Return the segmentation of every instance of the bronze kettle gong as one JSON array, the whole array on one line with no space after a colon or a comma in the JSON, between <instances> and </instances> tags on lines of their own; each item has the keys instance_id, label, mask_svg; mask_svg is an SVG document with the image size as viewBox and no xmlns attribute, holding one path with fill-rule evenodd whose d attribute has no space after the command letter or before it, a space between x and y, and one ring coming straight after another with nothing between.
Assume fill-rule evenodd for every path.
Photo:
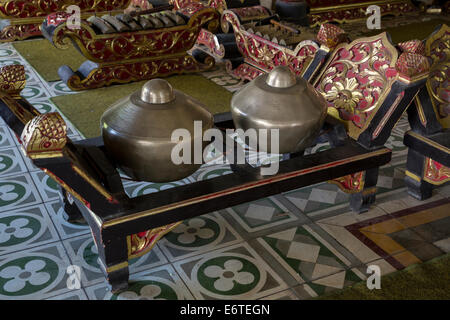
<instances>
[{"instance_id":1,"label":"bronze kettle gong","mask_svg":"<svg viewBox=\"0 0 450 320\"><path fill-rule=\"evenodd\" d=\"M250 129L268 129L268 135L267 147L262 146L258 143L259 151L272 152L270 129L279 129L279 154L300 152L309 146L318 135L327 114L327 105L325 99L308 83L303 78L297 77L287 66L277 66L270 73L262 74L234 94L231 103L231 112L235 127L245 130Z\"/></svg>"},{"instance_id":2,"label":"bronze kettle gong","mask_svg":"<svg viewBox=\"0 0 450 320\"><path fill-rule=\"evenodd\" d=\"M162 79L154 79L149 81L139 90L111 105L104 113L101 118L101 127L105 148L109 154L123 171L134 180L157 182L166 182L179 180L188 176L197 170L201 164L194 164L194 121L201 121L202 127L201 137L205 131L213 126L213 116L200 102L178 90L173 89L169 83ZM172 160L172 151L177 143L183 143L191 152L191 161L187 163L175 164ZM190 134L191 139L173 142L171 138L175 129L186 129ZM202 142L202 152L208 143Z\"/></svg>"}]
</instances>

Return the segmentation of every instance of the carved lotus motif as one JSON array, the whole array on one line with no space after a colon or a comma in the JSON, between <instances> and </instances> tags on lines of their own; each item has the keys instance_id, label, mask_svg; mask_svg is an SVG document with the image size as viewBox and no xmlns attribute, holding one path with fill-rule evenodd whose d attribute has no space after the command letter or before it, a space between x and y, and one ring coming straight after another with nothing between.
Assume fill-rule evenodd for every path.
<instances>
[{"instance_id":1,"label":"carved lotus motif","mask_svg":"<svg viewBox=\"0 0 450 320\"><path fill-rule=\"evenodd\" d=\"M362 100L364 97L362 93L356 90L359 84L356 78L346 78L341 82L334 82L332 86L328 92L326 92L325 97L327 101L333 104L337 109L346 111L346 113L353 115L360 100Z\"/></svg>"}]
</instances>

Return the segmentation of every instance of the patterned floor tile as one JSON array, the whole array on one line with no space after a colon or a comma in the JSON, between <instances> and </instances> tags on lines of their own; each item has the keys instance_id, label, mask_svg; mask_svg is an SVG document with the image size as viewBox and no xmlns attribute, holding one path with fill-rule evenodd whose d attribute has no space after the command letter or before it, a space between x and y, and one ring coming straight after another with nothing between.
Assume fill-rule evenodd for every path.
<instances>
[{"instance_id":1,"label":"patterned floor tile","mask_svg":"<svg viewBox=\"0 0 450 320\"><path fill-rule=\"evenodd\" d=\"M204 165L188 178L192 181L192 182L205 180L232 173L232 171L229 164L216 164L214 165Z\"/></svg>"},{"instance_id":2,"label":"patterned floor tile","mask_svg":"<svg viewBox=\"0 0 450 320\"><path fill-rule=\"evenodd\" d=\"M261 237L258 240L283 266L299 283L314 280L345 271L347 267L352 263L347 259L307 225L303 226L290 228L280 232Z\"/></svg>"},{"instance_id":3,"label":"patterned floor tile","mask_svg":"<svg viewBox=\"0 0 450 320\"><path fill-rule=\"evenodd\" d=\"M63 240L71 238L82 235L90 234L90 229L87 224L75 223L69 223L66 219L66 214L59 200L56 201L46 202L45 205L56 228L61 239Z\"/></svg>"},{"instance_id":4,"label":"patterned floor tile","mask_svg":"<svg viewBox=\"0 0 450 320\"><path fill-rule=\"evenodd\" d=\"M73 265L78 265L81 269L81 282L82 286L89 286L104 281L105 277L101 269L98 255L98 251L91 234L62 241L67 251ZM129 273L132 274L164 264L168 262L157 246L155 246L150 252L138 258L132 259L129 262Z\"/></svg>"},{"instance_id":5,"label":"patterned floor tile","mask_svg":"<svg viewBox=\"0 0 450 320\"><path fill-rule=\"evenodd\" d=\"M392 265L395 268L399 270L413 264L432 259L443 254L444 252L432 244L431 241L445 239L450 233L448 228L450 221L450 202L446 199L442 199L430 203L415 207L402 210L345 226L345 228L363 243Z\"/></svg>"},{"instance_id":6,"label":"patterned floor tile","mask_svg":"<svg viewBox=\"0 0 450 320\"><path fill-rule=\"evenodd\" d=\"M175 187L183 185L190 182L187 178L182 180L173 182L163 183L141 182L135 182L131 181L123 180L125 191L129 197L134 198L143 195L161 191L169 189Z\"/></svg>"},{"instance_id":7,"label":"patterned floor tile","mask_svg":"<svg viewBox=\"0 0 450 320\"><path fill-rule=\"evenodd\" d=\"M44 202L56 200L60 199L59 189L59 185L51 178L47 174L40 170L36 171L30 173L37 188Z\"/></svg>"},{"instance_id":8,"label":"patterned floor tile","mask_svg":"<svg viewBox=\"0 0 450 320\"><path fill-rule=\"evenodd\" d=\"M190 258L177 262L173 264L175 268L182 278L187 284L196 299L256 299L273 294L282 290L287 289L287 285L283 282L276 272L272 270L249 245L244 243L217 250L203 255Z\"/></svg>"},{"instance_id":9,"label":"patterned floor tile","mask_svg":"<svg viewBox=\"0 0 450 320\"><path fill-rule=\"evenodd\" d=\"M37 204L42 201L36 188L35 187L30 175L28 173L18 176L12 176L6 177L0 176L0 212L7 211Z\"/></svg>"},{"instance_id":10,"label":"patterned floor tile","mask_svg":"<svg viewBox=\"0 0 450 320\"><path fill-rule=\"evenodd\" d=\"M81 288L80 290L76 290L60 295L46 299L47 300L88 300L87 296L83 290Z\"/></svg>"},{"instance_id":11,"label":"patterned floor tile","mask_svg":"<svg viewBox=\"0 0 450 320\"><path fill-rule=\"evenodd\" d=\"M50 94L51 97L63 95L68 94L76 94L80 92L73 91L62 81L46 82L44 81L45 86Z\"/></svg>"},{"instance_id":12,"label":"patterned floor tile","mask_svg":"<svg viewBox=\"0 0 450 320\"><path fill-rule=\"evenodd\" d=\"M358 268L351 268L353 269L348 269L314 280L308 283L307 284L318 296L332 292L355 284L367 278Z\"/></svg>"},{"instance_id":13,"label":"patterned floor tile","mask_svg":"<svg viewBox=\"0 0 450 320\"><path fill-rule=\"evenodd\" d=\"M0 150L7 149L14 147L16 147L16 141L15 143L16 137L11 135L9 128L8 128L5 123L4 125L0 126Z\"/></svg>"},{"instance_id":14,"label":"patterned floor tile","mask_svg":"<svg viewBox=\"0 0 450 320\"><path fill-rule=\"evenodd\" d=\"M357 238L343 226L340 226L323 223L318 222L317 224L324 230L332 236L338 242L349 251L358 259L362 262L370 262L375 260L380 259L380 256L362 242Z\"/></svg>"},{"instance_id":15,"label":"patterned floor tile","mask_svg":"<svg viewBox=\"0 0 450 320\"><path fill-rule=\"evenodd\" d=\"M15 55L15 56L2 57L4 58L0 59L0 67L2 67L10 65L23 65L24 63L22 59L19 55Z\"/></svg>"},{"instance_id":16,"label":"patterned floor tile","mask_svg":"<svg viewBox=\"0 0 450 320\"><path fill-rule=\"evenodd\" d=\"M450 251L450 237L434 242L433 244L441 250L446 253L449 253Z\"/></svg>"},{"instance_id":17,"label":"patterned floor tile","mask_svg":"<svg viewBox=\"0 0 450 320\"><path fill-rule=\"evenodd\" d=\"M10 43L1 43L0 46L0 59L1 61L6 60L11 57L15 57L19 56Z\"/></svg>"},{"instance_id":18,"label":"patterned floor tile","mask_svg":"<svg viewBox=\"0 0 450 320\"><path fill-rule=\"evenodd\" d=\"M3 177L14 175L19 175L28 171L25 163L21 155L21 151L16 147L9 148L0 150L0 175Z\"/></svg>"},{"instance_id":19,"label":"patterned floor tile","mask_svg":"<svg viewBox=\"0 0 450 320\"><path fill-rule=\"evenodd\" d=\"M409 123L406 116L402 116L393 129L390 136L385 144L386 147L392 149L392 158L405 157L407 154L407 147L403 143L404 133L410 129Z\"/></svg>"},{"instance_id":20,"label":"patterned floor tile","mask_svg":"<svg viewBox=\"0 0 450 320\"><path fill-rule=\"evenodd\" d=\"M348 203L349 199L349 195L341 191L336 185L327 183L323 183L291 191L283 194L285 198L286 198L296 205L302 212L309 213L325 209L339 204Z\"/></svg>"},{"instance_id":21,"label":"patterned floor tile","mask_svg":"<svg viewBox=\"0 0 450 320\"><path fill-rule=\"evenodd\" d=\"M243 204L226 209L235 220L248 232L254 232L266 229L286 223L291 223L297 220L297 217L287 209L277 200L273 196L255 201Z\"/></svg>"},{"instance_id":22,"label":"patterned floor tile","mask_svg":"<svg viewBox=\"0 0 450 320\"><path fill-rule=\"evenodd\" d=\"M436 193L444 197L450 198L450 183L447 183L447 184L436 187L433 191L435 195Z\"/></svg>"},{"instance_id":23,"label":"patterned floor tile","mask_svg":"<svg viewBox=\"0 0 450 320\"><path fill-rule=\"evenodd\" d=\"M299 300L299 299L291 289L289 289L263 298L259 299L261 300Z\"/></svg>"},{"instance_id":24,"label":"patterned floor tile","mask_svg":"<svg viewBox=\"0 0 450 320\"><path fill-rule=\"evenodd\" d=\"M66 293L71 289L67 289L67 276L66 271L69 264L69 260L61 243L57 243L18 252L0 257L0 299L44 299L48 297Z\"/></svg>"},{"instance_id":25,"label":"patterned floor tile","mask_svg":"<svg viewBox=\"0 0 450 320\"><path fill-rule=\"evenodd\" d=\"M308 285L310 284L299 284L301 285L294 286L292 289L299 298L301 300L306 300L317 297L318 296L316 292Z\"/></svg>"},{"instance_id":26,"label":"patterned floor tile","mask_svg":"<svg viewBox=\"0 0 450 320\"><path fill-rule=\"evenodd\" d=\"M283 196L293 203L303 212L311 216L317 213L330 208L349 203L350 195L340 190L338 186L326 182L306 187L283 193ZM402 166L401 165L395 166L388 165L381 168L379 173L377 187L377 195L379 196L385 193L402 188L404 188L404 171L401 170Z\"/></svg>"},{"instance_id":27,"label":"patterned floor tile","mask_svg":"<svg viewBox=\"0 0 450 320\"><path fill-rule=\"evenodd\" d=\"M235 244L242 240L238 233L221 217L219 213L215 212L210 214L201 216L183 221L183 223L159 240L158 245L171 262L186 258L195 255L202 254L208 251Z\"/></svg>"},{"instance_id":28,"label":"patterned floor tile","mask_svg":"<svg viewBox=\"0 0 450 320\"><path fill-rule=\"evenodd\" d=\"M316 222L319 224L323 224L339 226L343 227L348 225L382 216L387 215L387 212L376 206L372 206L368 211L361 213L357 213L353 211L348 210L344 213L326 218L321 219Z\"/></svg>"},{"instance_id":29,"label":"patterned floor tile","mask_svg":"<svg viewBox=\"0 0 450 320\"><path fill-rule=\"evenodd\" d=\"M50 101L48 99L44 98L45 99L34 99L33 102L33 107L37 109L40 113L44 113L55 112L57 111L57 109L54 104Z\"/></svg>"},{"instance_id":30,"label":"patterned floor tile","mask_svg":"<svg viewBox=\"0 0 450 320\"><path fill-rule=\"evenodd\" d=\"M42 99L48 99L50 96L46 89L40 84L29 84L27 83L26 87L21 92L21 96L28 100L31 104L33 100Z\"/></svg>"},{"instance_id":31,"label":"patterned floor tile","mask_svg":"<svg viewBox=\"0 0 450 320\"><path fill-rule=\"evenodd\" d=\"M47 244L53 242L58 241L59 237L47 212L43 204L5 212L0 215L0 255L3 255L41 245Z\"/></svg>"},{"instance_id":32,"label":"patterned floor tile","mask_svg":"<svg viewBox=\"0 0 450 320\"><path fill-rule=\"evenodd\" d=\"M181 279L170 265L165 265L160 267L131 275L128 289L122 291L115 294L112 294L106 282L85 288L89 299L102 300L186 300L192 300L193 297Z\"/></svg>"}]
</instances>

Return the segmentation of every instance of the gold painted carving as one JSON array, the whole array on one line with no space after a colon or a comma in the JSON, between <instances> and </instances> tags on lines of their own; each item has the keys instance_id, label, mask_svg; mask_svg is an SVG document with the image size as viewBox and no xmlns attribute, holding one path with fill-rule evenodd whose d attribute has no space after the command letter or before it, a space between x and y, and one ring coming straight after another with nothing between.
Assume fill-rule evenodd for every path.
<instances>
[{"instance_id":1,"label":"gold painted carving","mask_svg":"<svg viewBox=\"0 0 450 320\"><path fill-rule=\"evenodd\" d=\"M67 140L67 127L65 122L59 113L54 112L43 114L34 118L26 124L21 136L22 144L26 154L32 159L58 157L62 157L62 150L66 144Z\"/></svg>"},{"instance_id":2,"label":"gold painted carving","mask_svg":"<svg viewBox=\"0 0 450 320\"><path fill-rule=\"evenodd\" d=\"M128 236L128 255L129 259L134 258L141 256L152 249L153 247L159 239L179 225L182 221L170 224L149 230L148 231Z\"/></svg>"},{"instance_id":3,"label":"gold painted carving","mask_svg":"<svg viewBox=\"0 0 450 320\"><path fill-rule=\"evenodd\" d=\"M339 114L339 118L346 122L349 134L352 138L357 139L360 133L365 130L375 112L382 104L392 85L397 79L399 75L395 67L398 57L397 51L387 38L386 32L373 37L358 39L349 44L342 44L337 47L320 75L315 82L315 87L327 99L330 115Z\"/></svg>"}]
</instances>

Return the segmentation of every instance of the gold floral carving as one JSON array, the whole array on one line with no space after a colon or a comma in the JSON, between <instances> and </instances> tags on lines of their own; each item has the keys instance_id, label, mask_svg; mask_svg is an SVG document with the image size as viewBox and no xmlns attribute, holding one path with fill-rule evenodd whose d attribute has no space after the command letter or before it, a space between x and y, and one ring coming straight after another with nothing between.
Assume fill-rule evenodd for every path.
<instances>
[{"instance_id":1,"label":"gold floral carving","mask_svg":"<svg viewBox=\"0 0 450 320\"><path fill-rule=\"evenodd\" d=\"M425 162L424 179L426 181L430 183L435 185L439 185L444 183L448 181L450 181L450 168L445 166L430 158L426 158Z\"/></svg>"},{"instance_id":2,"label":"gold floral carving","mask_svg":"<svg viewBox=\"0 0 450 320\"><path fill-rule=\"evenodd\" d=\"M450 75L450 28L444 24L441 28L426 41L425 48L425 55L432 59L432 64L429 77L426 84L428 92L432 98L431 100L439 121L443 127L450 128L450 83L449 79Z\"/></svg>"},{"instance_id":3,"label":"gold floral carving","mask_svg":"<svg viewBox=\"0 0 450 320\"><path fill-rule=\"evenodd\" d=\"M364 186L364 179L365 175L363 171L351 174L335 179L328 181L330 183L338 185L341 190L347 193L357 193L363 190Z\"/></svg>"},{"instance_id":4,"label":"gold floral carving","mask_svg":"<svg viewBox=\"0 0 450 320\"><path fill-rule=\"evenodd\" d=\"M338 114L340 119L346 122L350 136L356 139L366 127L374 113L383 102L392 85L397 79L399 74L395 67L398 57L397 51L387 38L386 32L377 36L355 40L349 44L341 44L336 48L324 69L315 82L315 87L325 98L328 103L330 115Z\"/></svg>"},{"instance_id":5,"label":"gold floral carving","mask_svg":"<svg viewBox=\"0 0 450 320\"><path fill-rule=\"evenodd\" d=\"M229 23L232 25L236 38L237 47L245 59L245 63L251 64L253 66L267 72L271 70L276 66L282 65L289 66L297 75L302 76L312 61L315 53L319 50L319 46L316 42L309 40L298 41L295 49L290 49L284 46L263 38L250 31L245 29L241 24L235 12L227 9L222 16L222 23Z\"/></svg>"},{"instance_id":6,"label":"gold floral carving","mask_svg":"<svg viewBox=\"0 0 450 320\"><path fill-rule=\"evenodd\" d=\"M152 249L153 247L159 239L179 225L182 221L170 224L143 232L136 234L130 235L128 238L128 258L135 258L141 256Z\"/></svg>"}]
</instances>

